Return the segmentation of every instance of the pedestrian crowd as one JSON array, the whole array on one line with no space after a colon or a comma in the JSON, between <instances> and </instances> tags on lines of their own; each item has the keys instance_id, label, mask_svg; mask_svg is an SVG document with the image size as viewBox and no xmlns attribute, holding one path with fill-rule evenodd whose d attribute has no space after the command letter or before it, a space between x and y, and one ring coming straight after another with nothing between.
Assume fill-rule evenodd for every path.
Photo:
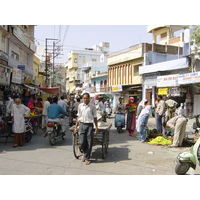
<instances>
[{"instance_id":1,"label":"pedestrian crowd","mask_svg":"<svg viewBox=\"0 0 200 200\"><path fill-rule=\"evenodd\" d=\"M110 99L94 97L91 102L89 93L86 93L81 96L77 96L71 95L67 98L66 96L61 96L59 99L57 96L49 97L45 100L40 97L31 96L23 105L21 99L15 96L12 99L10 96L6 104L6 117L11 117L13 125L12 130L14 134L14 142L13 147L24 146L24 140L25 125L24 118L31 112L42 115L41 124L43 131L43 136L46 137L45 125L49 120L57 122L61 125L62 135L65 135L66 129L66 116L69 117L69 126L74 126L74 132L79 132L80 138L80 147L83 152L82 161L90 165L90 156L94 134L93 132L95 124L95 133L98 134L98 113L101 114L102 121L106 122L107 115L106 114L106 108L111 107ZM128 132L129 136L136 137L136 132L138 139L142 142L146 142L148 135L147 133L148 129L148 119L151 114L155 116L156 129L166 138L167 132L167 127L173 129L174 129L174 137L172 147L177 147L182 145L182 144L187 122L185 115L184 105L182 104L176 110L178 103L171 98L164 96L158 95L153 108L145 98L139 104L134 97L129 97L127 104L123 103L123 98L120 97L119 100L114 109L115 114L119 111L125 114L126 118L126 129Z\"/></svg>"}]
</instances>

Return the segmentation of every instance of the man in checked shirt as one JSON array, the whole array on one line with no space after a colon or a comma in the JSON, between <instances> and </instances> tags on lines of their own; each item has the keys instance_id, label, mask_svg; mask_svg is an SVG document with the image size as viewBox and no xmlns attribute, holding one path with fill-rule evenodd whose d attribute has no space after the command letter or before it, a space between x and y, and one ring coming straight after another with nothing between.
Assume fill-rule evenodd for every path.
<instances>
[{"instance_id":1,"label":"man in checked shirt","mask_svg":"<svg viewBox=\"0 0 200 200\"><path fill-rule=\"evenodd\" d=\"M82 149L83 153L82 161L86 163L86 165L89 165L91 163L89 159L90 159L91 149L92 151L93 136L94 122L96 128L95 133L98 134L98 127L97 120L96 109L95 105L91 104L90 101L90 97L89 93L84 93L83 96L83 103L81 103L78 107L78 111L76 123L74 131L76 134L78 125L79 125L79 130L80 148Z\"/></svg>"}]
</instances>

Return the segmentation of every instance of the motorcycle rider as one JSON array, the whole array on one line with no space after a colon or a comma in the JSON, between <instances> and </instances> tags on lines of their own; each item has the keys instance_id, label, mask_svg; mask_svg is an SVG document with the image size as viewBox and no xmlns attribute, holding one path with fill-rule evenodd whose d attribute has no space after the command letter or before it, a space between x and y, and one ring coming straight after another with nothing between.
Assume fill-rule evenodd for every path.
<instances>
[{"instance_id":1,"label":"motorcycle rider","mask_svg":"<svg viewBox=\"0 0 200 200\"><path fill-rule=\"evenodd\" d=\"M117 111L118 113L119 108L121 108L121 112L125 112L125 104L121 101L123 101L123 98L121 97L118 99L119 101L115 108L115 113L114 111L115 115Z\"/></svg>"},{"instance_id":2,"label":"motorcycle rider","mask_svg":"<svg viewBox=\"0 0 200 200\"><path fill-rule=\"evenodd\" d=\"M49 106L47 109L48 113L48 120L53 122L57 122L61 125L62 131L62 135L65 135L65 123L63 123L64 121L61 117L60 119L61 115L69 116L68 115L68 113L64 110L63 109L60 105L57 104L58 100L58 98L56 97L53 98L53 103L50 105Z\"/></svg>"}]
</instances>

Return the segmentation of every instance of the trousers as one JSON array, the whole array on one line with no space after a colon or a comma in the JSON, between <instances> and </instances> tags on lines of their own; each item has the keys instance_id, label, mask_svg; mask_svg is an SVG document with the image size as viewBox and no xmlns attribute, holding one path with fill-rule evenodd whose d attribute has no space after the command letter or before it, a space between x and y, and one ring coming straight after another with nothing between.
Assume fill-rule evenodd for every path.
<instances>
[{"instance_id":1,"label":"trousers","mask_svg":"<svg viewBox=\"0 0 200 200\"><path fill-rule=\"evenodd\" d=\"M174 134L173 145L176 146L182 146L182 144L186 128L186 126L187 122L185 118L178 118L175 125Z\"/></svg>"},{"instance_id":2,"label":"trousers","mask_svg":"<svg viewBox=\"0 0 200 200\"><path fill-rule=\"evenodd\" d=\"M91 151L92 151L93 137L94 135L93 130L94 126L91 122L91 124L87 124L81 123L79 125L79 137L80 147L82 150L84 154L85 159L88 160L90 159Z\"/></svg>"},{"instance_id":3,"label":"trousers","mask_svg":"<svg viewBox=\"0 0 200 200\"><path fill-rule=\"evenodd\" d=\"M48 118L48 121L56 122L60 124L61 124L62 133L63 132L67 131L66 130L66 127L65 118L56 118L54 119Z\"/></svg>"}]
</instances>

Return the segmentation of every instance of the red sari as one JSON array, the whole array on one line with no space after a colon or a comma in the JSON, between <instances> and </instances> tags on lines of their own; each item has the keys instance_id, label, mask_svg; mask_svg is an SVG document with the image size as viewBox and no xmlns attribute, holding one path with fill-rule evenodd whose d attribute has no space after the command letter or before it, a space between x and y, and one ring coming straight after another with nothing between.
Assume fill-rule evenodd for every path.
<instances>
[{"instance_id":1,"label":"red sari","mask_svg":"<svg viewBox=\"0 0 200 200\"><path fill-rule=\"evenodd\" d=\"M133 136L134 132L134 131L136 128L136 113L137 105L134 103L130 103L130 101L127 105L126 103L126 108L128 112L127 115L127 124L126 128L129 132L129 135L132 136Z\"/></svg>"}]
</instances>

